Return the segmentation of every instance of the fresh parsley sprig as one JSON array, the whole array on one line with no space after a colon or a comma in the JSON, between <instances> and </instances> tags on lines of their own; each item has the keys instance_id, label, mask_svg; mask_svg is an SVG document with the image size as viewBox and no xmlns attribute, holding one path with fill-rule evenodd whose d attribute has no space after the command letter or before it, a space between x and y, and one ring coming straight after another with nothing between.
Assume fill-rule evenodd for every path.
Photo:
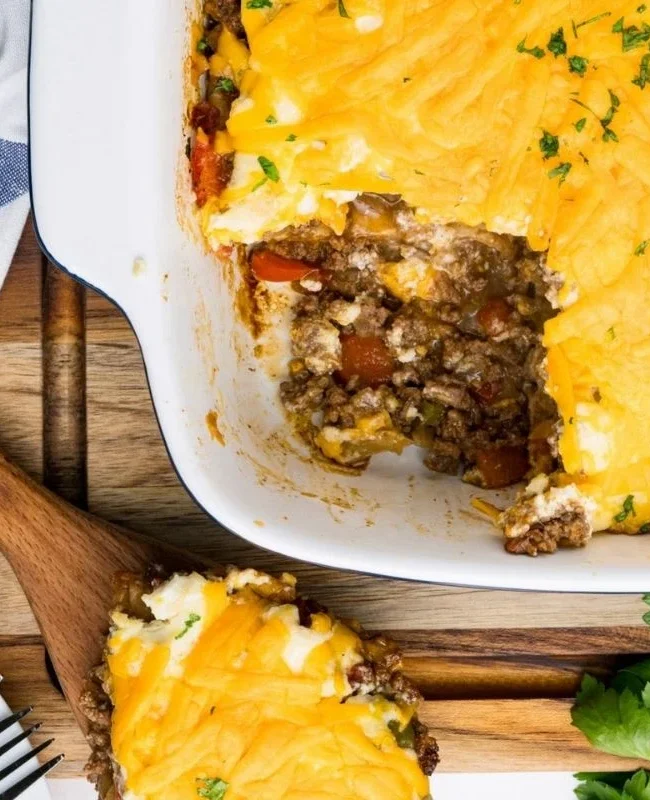
<instances>
[{"instance_id":1,"label":"fresh parsley sprig","mask_svg":"<svg viewBox=\"0 0 650 800\"><path fill-rule=\"evenodd\" d=\"M650 774L645 770L641 769L636 772L620 773L578 773L574 777L581 782L574 791L578 800L648 800L650 796Z\"/></svg>"},{"instance_id":2,"label":"fresh parsley sprig","mask_svg":"<svg viewBox=\"0 0 650 800\"><path fill-rule=\"evenodd\" d=\"M615 676L608 687L591 675L585 675L571 712L572 724L582 732L594 747L605 752L619 756L646 759L650 759L650 660L646 660L620 670Z\"/></svg>"}]
</instances>

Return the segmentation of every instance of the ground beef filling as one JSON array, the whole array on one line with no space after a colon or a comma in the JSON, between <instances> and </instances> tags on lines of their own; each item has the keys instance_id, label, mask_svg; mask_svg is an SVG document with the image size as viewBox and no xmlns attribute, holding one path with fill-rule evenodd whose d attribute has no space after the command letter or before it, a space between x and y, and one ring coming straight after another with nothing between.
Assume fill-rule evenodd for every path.
<instances>
[{"instance_id":1,"label":"ground beef filling","mask_svg":"<svg viewBox=\"0 0 650 800\"><path fill-rule=\"evenodd\" d=\"M292 352L288 379L281 384L281 399L305 436L326 458L351 467L364 467L373 454L387 450L398 452L411 443L423 448L425 466L436 472L461 475L465 481L486 488L499 488L556 467L552 444L557 417L555 405L544 391L542 325L553 313L548 301L544 256L529 250L523 239L458 225L425 225L397 198L363 194L350 208L346 230L339 237L318 223L284 230L252 250L253 273L257 263L303 264L302 276L292 284L298 293L291 330Z\"/></svg>"}]
</instances>

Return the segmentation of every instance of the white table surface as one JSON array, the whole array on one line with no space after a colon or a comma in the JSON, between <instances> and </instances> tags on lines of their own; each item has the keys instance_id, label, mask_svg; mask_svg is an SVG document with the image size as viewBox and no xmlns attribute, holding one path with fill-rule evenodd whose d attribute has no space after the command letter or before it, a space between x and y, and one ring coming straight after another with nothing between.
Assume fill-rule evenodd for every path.
<instances>
[{"instance_id":1,"label":"white table surface","mask_svg":"<svg viewBox=\"0 0 650 800\"><path fill-rule=\"evenodd\" d=\"M571 773L488 773L471 775L451 774L442 774L434 777L432 783L434 800L464 800L471 797L483 800L537 800L575 800L573 789L576 784ZM97 800L93 788L81 779L62 780L51 779L48 784L53 800Z\"/></svg>"}]
</instances>

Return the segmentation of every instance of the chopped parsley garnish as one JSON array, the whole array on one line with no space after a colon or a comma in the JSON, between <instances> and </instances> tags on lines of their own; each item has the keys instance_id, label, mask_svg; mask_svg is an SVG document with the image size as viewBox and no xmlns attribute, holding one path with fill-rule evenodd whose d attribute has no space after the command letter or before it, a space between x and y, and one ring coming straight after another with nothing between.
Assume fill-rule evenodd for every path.
<instances>
[{"instance_id":1,"label":"chopped parsley garnish","mask_svg":"<svg viewBox=\"0 0 650 800\"><path fill-rule=\"evenodd\" d=\"M643 4L636 8L637 13L642 14L647 10L647 5L645 4Z\"/></svg>"},{"instance_id":2,"label":"chopped parsley garnish","mask_svg":"<svg viewBox=\"0 0 650 800\"><path fill-rule=\"evenodd\" d=\"M343 0L338 0L338 12L340 16L346 18L350 18L350 16L347 11L344 4Z\"/></svg>"},{"instance_id":3,"label":"chopped parsley garnish","mask_svg":"<svg viewBox=\"0 0 650 800\"><path fill-rule=\"evenodd\" d=\"M604 18L611 16L611 12L604 12L580 23L576 24L572 20L572 25L574 36L578 39L578 30L582 27L596 22Z\"/></svg>"},{"instance_id":4,"label":"chopped parsley garnish","mask_svg":"<svg viewBox=\"0 0 650 800\"><path fill-rule=\"evenodd\" d=\"M547 176L552 179L559 177L559 185L561 185L566 179L572 167L572 164L568 162L563 162L549 171Z\"/></svg>"},{"instance_id":5,"label":"chopped parsley garnish","mask_svg":"<svg viewBox=\"0 0 650 800\"><path fill-rule=\"evenodd\" d=\"M574 122L574 127L579 134L584 128L586 124L587 121L585 117L584 117L580 119L575 123Z\"/></svg>"},{"instance_id":6,"label":"chopped parsley garnish","mask_svg":"<svg viewBox=\"0 0 650 800\"><path fill-rule=\"evenodd\" d=\"M537 59L541 59L545 56L545 52L541 47L537 46L530 48L526 48L526 37L517 44L517 52L522 53L526 53L531 55Z\"/></svg>"},{"instance_id":7,"label":"chopped parsley garnish","mask_svg":"<svg viewBox=\"0 0 650 800\"><path fill-rule=\"evenodd\" d=\"M643 23L640 29L637 25L624 26L624 17L622 17L612 26L612 32L621 34L622 40L622 49L624 53L641 46L650 40L650 25Z\"/></svg>"},{"instance_id":8,"label":"chopped parsley garnish","mask_svg":"<svg viewBox=\"0 0 650 800\"><path fill-rule=\"evenodd\" d=\"M558 56L565 55L567 51L567 45L564 36L564 32L562 26L558 30L551 34L551 36L547 45L547 49L557 58Z\"/></svg>"},{"instance_id":9,"label":"chopped parsley garnish","mask_svg":"<svg viewBox=\"0 0 650 800\"><path fill-rule=\"evenodd\" d=\"M237 90L233 80L227 77L220 77L216 83L216 88L225 92L231 93Z\"/></svg>"},{"instance_id":10,"label":"chopped parsley garnish","mask_svg":"<svg viewBox=\"0 0 650 800\"><path fill-rule=\"evenodd\" d=\"M201 616L193 612L191 612L185 622L184 627L174 638L177 640L183 638L188 632L201 618Z\"/></svg>"},{"instance_id":11,"label":"chopped parsley garnish","mask_svg":"<svg viewBox=\"0 0 650 800\"><path fill-rule=\"evenodd\" d=\"M584 154L582 151L579 151L579 154L585 165L589 166L589 160Z\"/></svg>"},{"instance_id":12,"label":"chopped parsley garnish","mask_svg":"<svg viewBox=\"0 0 650 800\"><path fill-rule=\"evenodd\" d=\"M650 522L642 524L639 529L639 533L645 534L650 533ZM648 620L645 620L645 617L646 616L650 616L650 612L646 612L648 614L644 615L644 621L648 622ZM649 596L647 594L644 598L644 601L650 604L650 600L645 600L645 598Z\"/></svg>"},{"instance_id":13,"label":"chopped parsley garnish","mask_svg":"<svg viewBox=\"0 0 650 800\"><path fill-rule=\"evenodd\" d=\"M647 54L642 57L639 69L639 74L631 82L643 90L645 88L646 84L650 82L650 54Z\"/></svg>"},{"instance_id":14,"label":"chopped parsley garnish","mask_svg":"<svg viewBox=\"0 0 650 800\"><path fill-rule=\"evenodd\" d=\"M415 174L422 176L426 174L425 173L417 169L414 169Z\"/></svg>"},{"instance_id":15,"label":"chopped parsley garnish","mask_svg":"<svg viewBox=\"0 0 650 800\"><path fill-rule=\"evenodd\" d=\"M544 129L542 137L539 140L539 146L545 160L549 159L558 155L559 149L559 138L545 130Z\"/></svg>"},{"instance_id":16,"label":"chopped parsley garnish","mask_svg":"<svg viewBox=\"0 0 650 800\"><path fill-rule=\"evenodd\" d=\"M642 242L635 248L634 253L635 256L642 256L646 251L646 250L650 244L650 238Z\"/></svg>"},{"instance_id":17,"label":"chopped parsley garnish","mask_svg":"<svg viewBox=\"0 0 650 800\"><path fill-rule=\"evenodd\" d=\"M291 133L286 137L285 141L290 142L296 141L297 137L295 134Z\"/></svg>"},{"instance_id":18,"label":"chopped parsley garnish","mask_svg":"<svg viewBox=\"0 0 650 800\"><path fill-rule=\"evenodd\" d=\"M258 161L266 177L270 180L274 182L278 182L280 178L278 170L275 164L270 160L264 156L259 156Z\"/></svg>"},{"instance_id":19,"label":"chopped parsley garnish","mask_svg":"<svg viewBox=\"0 0 650 800\"><path fill-rule=\"evenodd\" d=\"M610 100L610 106L606 114L603 118L599 118L597 114L588 106L577 98L571 98L574 103L587 110L597 118L603 129L602 141L613 141L618 142L618 136L609 126L615 115L618 111L620 104L619 97L609 90Z\"/></svg>"},{"instance_id":20,"label":"chopped parsley garnish","mask_svg":"<svg viewBox=\"0 0 650 800\"><path fill-rule=\"evenodd\" d=\"M619 98L609 89L609 93L611 104L605 116L600 121L603 128L603 134L602 138L604 142L611 141L619 142L616 134L609 126L614 116L618 111L620 104Z\"/></svg>"},{"instance_id":21,"label":"chopped parsley garnish","mask_svg":"<svg viewBox=\"0 0 650 800\"><path fill-rule=\"evenodd\" d=\"M625 499L623 503L622 510L612 518L616 523L623 523L631 515L636 517L636 513L634 509L634 495L628 495Z\"/></svg>"},{"instance_id":22,"label":"chopped parsley garnish","mask_svg":"<svg viewBox=\"0 0 650 800\"><path fill-rule=\"evenodd\" d=\"M616 335L615 330L613 326L611 326L607 331L607 337L609 341L613 341L616 339Z\"/></svg>"},{"instance_id":23,"label":"chopped parsley garnish","mask_svg":"<svg viewBox=\"0 0 650 800\"><path fill-rule=\"evenodd\" d=\"M254 9L271 8L272 4L271 0L247 0L246 7L248 9Z\"/></svg>"},{"instance_id":24,"label":"chopped parsley garnish","mask_svg":"<svg viewBox=\"0 0 650 800\"><path fill-rule=\"evenodd\" d=\"M411 81L413 79L410 77L403 77L403 83L407 83Z\"/></svg>"},{"instance_id":25,"label":"chopped parsley garnish","mask_svg":"<svg viewBox=\"0 0 650 800\"><path fill-rule=\"evenodd\" d=\"M609 89L609 93L611 104L605 117L601 119L601 123L605 126L609 125L612 120L614 116L617 112L620 105L620 99Z\"/></svg>"},{"instance_id":26,"label":"chopped parsley garnish","mask_svg":"<svg viewBox=\"0 0 650 800\"><path fill-rule=\"evenodd\" d=\"M569 72L577 74L581 76L581 77L585 75L589 61L588 59L580 56L576 55L569 57L568 61L569 67Z\"/></svg>"},{"instance_id":27,"label":"chopped parsley garnish","mask_svg":"<svg viewBox=\"0 0 650 800\"><path fill-rule=\"evenodd\" d=\"M196 49L200 53L209 57L209 55L212 55L213 51L210 45L205 38L201 38L197 43Z\"/></svg>"},{"instance_id":28,"label":"chopped parsley garnish","mask_svg":"<svg viewBox=\"0 0 650 800\"><path fill-rule=\"evenodd\" d=\"M219 778L209 778L201 779L197 778L197 783L203 784L197 787L197 793L199 797L206 798L206 800L223 800L229 785L228 783Z\"/></svg>"},{"instance_id":29,"label":"chopped parsley garnish","mask_svg":"<svg viewBox=\"0 0 650 800\"><path fill-rule=\"evenodd\" d=\"M266 123L270 125L276 125L277 123L277 119L276 117L272 115L268 115L265 120Z\"/></svg>"}]
</instances>

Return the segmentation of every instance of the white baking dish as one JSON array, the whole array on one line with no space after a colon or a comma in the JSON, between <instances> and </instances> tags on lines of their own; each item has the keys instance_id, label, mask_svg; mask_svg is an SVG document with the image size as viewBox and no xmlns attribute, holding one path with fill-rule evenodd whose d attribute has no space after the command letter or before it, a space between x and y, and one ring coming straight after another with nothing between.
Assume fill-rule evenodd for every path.
<instances>
[{"instance_id":1,"label":"white baking dish","mask_svg":"<svg viewBox=\"0 0 650 800\"><path fill-rule=\"evenodd\" d=\"M181 0L34 0L30 73L30 123L33 208L40 241L54 261L113 300L127 315L141 344L155 406L170 455L185 486L208 513L233 532L265 548L320 564L426 581L509 588L609 592L642 591L648 588L648 538L600 535L585 549L532 559L505 554L499 534L469 506L476 490L454 479L436 476L422 468L415 448L401 457L381 456L363 476L351 477L321 470L291 436L277 400L277 387L252 354L254 343L234 312L233 290L223 269L205 252L191 230L182 123L186 99L184 70L188 20L194 9ZM225 444L210 436L205 416L214 409ZM125 440L125 451L137 444Z\"/></svg>"}]
</instances>

